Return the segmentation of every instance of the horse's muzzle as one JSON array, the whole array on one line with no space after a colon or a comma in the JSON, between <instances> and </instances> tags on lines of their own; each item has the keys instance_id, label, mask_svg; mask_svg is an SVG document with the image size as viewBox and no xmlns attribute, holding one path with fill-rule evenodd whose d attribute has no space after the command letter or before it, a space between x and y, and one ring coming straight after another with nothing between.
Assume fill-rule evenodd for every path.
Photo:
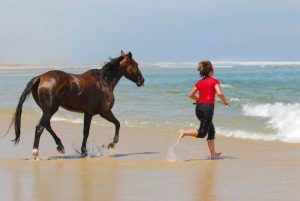
<instances>
[{"instance_id":1,"label":"horse's muzzle","mask_svg":"<svg viewBox=\"0 0 300 201\"><path fill-rule=\"evenodd\" d=\"M136 83L138 87L142 86L144 83L145 81L143 77L141 80L140 80Z\"/></svg>"}]
</instances>

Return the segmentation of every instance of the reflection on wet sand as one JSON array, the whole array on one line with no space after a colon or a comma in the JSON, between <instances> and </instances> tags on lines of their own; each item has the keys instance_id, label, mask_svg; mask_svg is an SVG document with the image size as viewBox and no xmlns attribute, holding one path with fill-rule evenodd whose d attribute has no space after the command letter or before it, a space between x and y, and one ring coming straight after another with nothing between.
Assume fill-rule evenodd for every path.
<instances>
[{"instance_id":1,"label":"reflection on wet sand","mask_svg":"<svg viewBox=\"0 0 300 201\"><path fill-rule=\"evenodd\" d=\"M197 169L171 168L177 166L178 164L167 163L163 161L121 161L113 158L101 159L94 159L53 160L35 162L31 161L23 161L19 162L18 167L13 170L13 182L11 185L14 201L67 200L77 201L102 200L120 200L124 201L143 200L149 198L145 200L202 200L205 198L214 199L214 164L207 164L207 168L201 170ZM188 163L186 167L190 167Z\"/></svg>"},{"instance_id":2,"label":"reflection on wet sand","mask_svg":"<svg viewBox=\"0 0 300 201\"><path fill-rule=\"evenodd\" d=\"M14 199L12 200L16 201L20 201L22 200L20 194L21 196L21 181L20 183L21 176L20 171L20 167L16 167L16 169L14 173L12 175L13 178L12 179L13 183L10 189L12 190L11 193L12 196L13 194Z\"/></svg>"},{"instance_id":3,"label":"reflection on wet sand","mask_svg":"<svg viewBox=\"0 0 300 201\"><path fill-rule=\"evenodd\" d=\"M116 189L118 189L118 180L119 176L118 173L119 169L115 166L108 165L108 167L101 167L101 161L86 159L79 159L81 160L72 161L68 160L68 162L62 161L42 161L36 162L22 161L17 164L18 168L14 168L10 173L13 174L7 174L5 180L8 181L5 188L6 190L4 196L1 200L25 201L70 200L74 201L103 200L116 200L115 196L117 195Z\"/></svg>"},{"instance_id":4,"label":"reflection on wet sand","mask_svg":"<svg viewBox=\"0 0 300 201\"><path fill-rule=\"evenodd\" d=\"M203 173L202 173L200 178L198 178L198 182L196 183L196 187L195 192L197 192L196 195L196 201L204 201L202 200L209 201L214 201L216 200L215 195L215 187L216 189L215 182L215 170L216 162L214 161L208 161L208 163Z\"/></svg>"}]
</instances>

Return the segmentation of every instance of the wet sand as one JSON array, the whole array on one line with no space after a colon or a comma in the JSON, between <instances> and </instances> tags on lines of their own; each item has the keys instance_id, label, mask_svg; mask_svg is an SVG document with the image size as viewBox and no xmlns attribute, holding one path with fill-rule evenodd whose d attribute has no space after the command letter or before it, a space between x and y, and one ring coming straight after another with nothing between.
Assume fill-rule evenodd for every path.
<instances>
[{"instance_id":1,"label":"wet sand","mask_svg":"<svg viewBox=\"0 0 300 201\"><path fill-rule=\"evenodd\" d=\"M40 145L40 157L47 160L34 161L30 160L33 141L35 122L31 120L22 120L22 132L20 144L15 147L9 140L14 138L13 132L0 141L0 190L1 200L14 201L80 200L135 201L168 201L184 201L195 200L200 201L219 200L223 201L246 200L268 200L272 201L299 200L300 168L300 145L277 142L268 142L217 137L216 143L217 151L222 151L222 157L218 160L208 160L209 154L205 140L185 138L181 145L175 147L169 151L170 146L176 141L177 134L131 128L121 126L120 141L114 151L110 152L98 147L104 143L108 144L113 137L114 128L92 125L89 140L90 151L95 155L102 155L97 157L80 158L74 149L79 149L82 137L82 125L62 122L53 122L52 126L62 141L66 150L66 154L62 155L57 152L55 143L48 133L44 131ZM9 119L5 117L0 117L0 132L4 134L9 124ZM176 159L173 163L166 159Z\"/></svg>"}]
</instances>

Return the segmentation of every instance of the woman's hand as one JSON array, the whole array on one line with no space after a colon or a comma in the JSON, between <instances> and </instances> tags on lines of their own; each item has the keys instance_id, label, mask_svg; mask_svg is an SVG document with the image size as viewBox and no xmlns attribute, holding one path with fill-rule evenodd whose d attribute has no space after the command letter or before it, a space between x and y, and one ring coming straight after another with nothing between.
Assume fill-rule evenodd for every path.
<instances>
[{"instance_id":1,"label":"woman's hand","mask_svg":"<svg viewBox=\"0 0 300 201\"><path fill-rule=\"evenodd\" d=\"M226 98L224 103L225 107L226 105L230 106L229 101L227 101Z\"/></svg>"},{"instance_id":2,"label":"woman's hand","mask_svg":"<svg viewBox=\"0 0 300 201\"><path fill-rule=\"evenodd\" d=\"M216 84L215 87L216 92L220 99L221 99L225 106L228 105L229 105L229 103L226 99L223 93L219 84Z\"/></svg>"}]
</instances>

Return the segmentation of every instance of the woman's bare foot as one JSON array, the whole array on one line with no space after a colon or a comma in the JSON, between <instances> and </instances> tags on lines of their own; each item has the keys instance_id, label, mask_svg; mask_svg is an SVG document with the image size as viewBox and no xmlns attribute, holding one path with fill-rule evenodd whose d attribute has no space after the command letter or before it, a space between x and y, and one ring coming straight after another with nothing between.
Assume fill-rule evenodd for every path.
<instances>
[{"instance_id":1,"label":"woman's bare foot","mask_svg":"<svg viewBox=\"0 0 300 201\"><path fill-rule=\"evenodd\" d=\"M184 136L184 132L181 128L180 133L177 140L177 144L179 144Z\"/></svg>"},{"instance_id":2,"label":"woman's bare foot","mask_svg":"<svg viewBox=\"0 0 300 201\"><path fill-rule=\"evenodd\" d=\"M220 157L221 153L220 151L220 153L216 153L213 155L211 155L211 160L218 159L216 158Z\"/></svg>"}]
</instances>

